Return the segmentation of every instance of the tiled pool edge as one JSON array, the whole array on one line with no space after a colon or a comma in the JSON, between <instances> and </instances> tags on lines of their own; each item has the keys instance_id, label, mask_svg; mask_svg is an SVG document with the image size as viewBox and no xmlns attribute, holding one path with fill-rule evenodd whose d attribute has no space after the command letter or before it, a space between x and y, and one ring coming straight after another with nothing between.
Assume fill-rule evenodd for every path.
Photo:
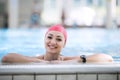
<instances>
[{"instance_id":1,"label":"tiled pool edge","mask_svg":"<svg viewBox=\"0 0 120 80\"><path fill-rule=\"evenodd\" d=\"M116 64L101 65L89 64L71 65L72 64L68 65L66 64L64 65L0 65L0 80L120 80L120 65L118 64L114 65Z\"/></svg>"},{"instance_id":2,"label":"tiled pool edge","mask_svg":"<svg viewBox=\"0 0 120 80\"><path fill-rule=\"evenodd\" d=\"M0 65L0 74L12 74L10 73L20 74L24 73L29 74L35 73L36 74L42 73L47 74L45 73L49 74L47 73L54 73L52 74L57 73L99 73L97 72L102 73L114 73L118 72L119 74L120 70L120 64L43 64L45 65L41 64L21 64L19 65Z\"/></svg>"}]
</instances>

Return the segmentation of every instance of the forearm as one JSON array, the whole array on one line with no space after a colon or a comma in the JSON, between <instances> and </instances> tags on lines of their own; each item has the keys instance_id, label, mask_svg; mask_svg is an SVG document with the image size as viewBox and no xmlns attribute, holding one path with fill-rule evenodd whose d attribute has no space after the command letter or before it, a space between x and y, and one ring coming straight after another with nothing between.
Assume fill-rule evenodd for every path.
<instances>
[{"instance_id":1,"label":"forearm","mask_svg":"<svg viewBox=\"0 0 120 80\"><path fill-rule=\"evenodd\" d=\"M2 58L2 62L9 63L20 63L33 62L39 62L41 60L33 57L24 56L19 54L13 53L9 53L11 54L8 54Z\"/></svg>"},{"instance_id":2,"label":"forearm","mask_svg":"<svg viewBox=\"0 0 120 80\"><path fill-rule=\"evenodd\" d=\"M86 62L89 63L94 63L94 62L98 63L111 62L113 61L113 59L110 55L102 54L92 54L94 55L90 55L86 57Z\"/></svg>"},{"instance_id":3,"label":"forearm","mask_svg":"<svg viewBox=\"0 0 120 80\"><path fill-rule=\"evenodd\" d=\"M86 57L86 61L85 59L86 63L99 63L108 62L112 62L113 60L114 59L110 56L105 54L95 54L87 56ZM64 61L72 60L75 61L75 60L79 62L84 62L82 58L80 57L81 55L80 56L66 57L64 57Z\"/></svg>"}]
</instances>

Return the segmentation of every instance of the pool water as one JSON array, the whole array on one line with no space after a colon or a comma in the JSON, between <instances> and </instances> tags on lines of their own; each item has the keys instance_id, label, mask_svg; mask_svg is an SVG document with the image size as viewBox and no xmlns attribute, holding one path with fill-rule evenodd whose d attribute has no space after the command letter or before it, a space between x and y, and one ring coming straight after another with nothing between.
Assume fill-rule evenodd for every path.
<instances>
[{"instance_id":1,"label":"pool water","mask_svg":"<svg viewBox=\"0 0 120 80\"><path fill-rule=\"evenodd\" d=\"M84 54L88 55L96 53L103 53L111 55L114 59L116 61L120 61L120 30L110 30L94 28L77 28L73 29L71 28L67 28L68 36L67 42L65 48L63 49L61 54L64 55L68 56L72 56ZM13 53L17 53L28 56L35 56L40 55L45 53L44 42L44 35L47 29L45 28L42 28L38 29L8 29L0 30L0 61L2 57L8 53L15 52Z\"/></svg>"}]
</instances>

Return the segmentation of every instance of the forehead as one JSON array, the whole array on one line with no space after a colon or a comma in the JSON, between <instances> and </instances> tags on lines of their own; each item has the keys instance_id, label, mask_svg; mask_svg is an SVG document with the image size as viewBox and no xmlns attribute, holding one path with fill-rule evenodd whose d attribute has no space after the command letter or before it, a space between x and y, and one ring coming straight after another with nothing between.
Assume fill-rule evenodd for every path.
<instances>
[{"instance_id":1,"label":"forehead","mask_svg":"<svg viewBox=\"0 0 120 80\"><path fill-rule=\"evenodd\" d=\"M46 34L48 35L55 36L64 37L63 33L56 31L50 31Z\"/></svg>"}]
</instances>

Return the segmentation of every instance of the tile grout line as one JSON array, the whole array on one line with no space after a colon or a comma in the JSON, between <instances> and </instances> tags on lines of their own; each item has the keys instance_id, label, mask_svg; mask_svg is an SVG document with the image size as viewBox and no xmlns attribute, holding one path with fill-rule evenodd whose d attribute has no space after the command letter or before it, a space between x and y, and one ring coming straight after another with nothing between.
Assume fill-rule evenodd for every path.
<instances>
[{"instance_id":1,"label":"tile grout line","mask_svg":"<svg viewBox=\"0 0 120 80\"><path fill-rule=\"evenodd\" d=\"M57 74L55 74L55 80L57 80Z\"/></svg>"},{"instance_id":2,"label":"tile grout line","mask_svg":"<svg viewBox=\"0 0 120 80\"><path fill-rule=\"evenodd\" d=\"M96 80L98 80L98 75L100 74L96 73Z\"/></svg>"},{"instance_id":3,"label":"tile grout line","mask_svg":"<svg viewBox=\"0 0 120 80\"><path fill-rule=\"evenodd\" d=\"M119 73L117 73L117 80L119 80Z\"/></svg>"},{"instance_id":4,"label":"tile grout line","mask_svg":"<svg viewBox=\"0 0 120 80\"><path fill-rule=\"evenodd\" d=\"M76 80L78 80L78 73L76 73Z\"/></svg>"},{"instance_id":5,"label":"tile grout line","mask_svg":"<svg viewBox=\"0 0 120 80\"><path fill-rule=\"evenodd\" d=\"M14 75L12 73L12 80L14 80Z\"/></svg>"},{"instance_id":6,"label":"tile grout line","mask_svg":"<svg viewBox=\"0 0 120 80\"><path fill-rule=\"evenodd\" d=\"M36 74L34 74L34 80L36 80Z\"/></svg>"}]
</instances>

